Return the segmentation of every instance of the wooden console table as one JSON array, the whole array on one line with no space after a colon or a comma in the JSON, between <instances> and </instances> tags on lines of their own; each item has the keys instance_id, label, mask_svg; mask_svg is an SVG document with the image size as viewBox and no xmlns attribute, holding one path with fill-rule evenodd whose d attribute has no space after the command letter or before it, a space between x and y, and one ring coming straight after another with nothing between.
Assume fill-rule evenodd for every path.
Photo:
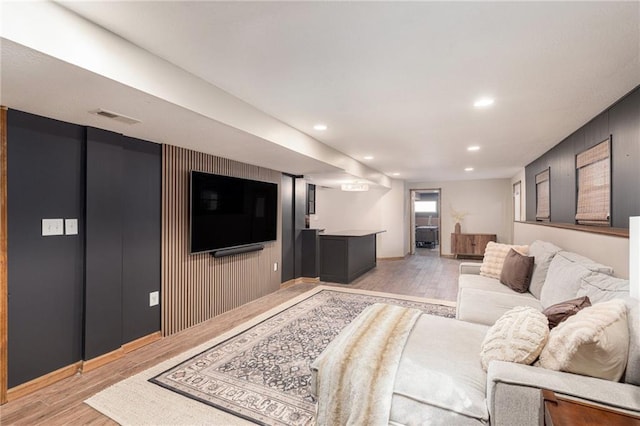
<instances>
[{"instance_id":1,"label":"wooden console table","mask_svg":"<svg viewBox=\"0 0 640 426\"><path fill-rule=\"evenodd\" d=\"M497 238L496 234L474 234L452 233L451 236L451 251L456 259L460 256L471 257L483 257L485 249L489 241L495 242Z\"/></svg>"},{"instance_id":2,"label":"wooden console table","mask_svg":"<svg viewBox=\"0 0 640 426\"><path fill-rule=\"evenodd\" d=\"M640 417L630 414L576 400L564 398L549 390L542 390L541 394L544 413L544 425L549 426L571 426L575 425L586 426L598 426L602 425L613 426L640 426Z\"/></svg>"}]
</instances>

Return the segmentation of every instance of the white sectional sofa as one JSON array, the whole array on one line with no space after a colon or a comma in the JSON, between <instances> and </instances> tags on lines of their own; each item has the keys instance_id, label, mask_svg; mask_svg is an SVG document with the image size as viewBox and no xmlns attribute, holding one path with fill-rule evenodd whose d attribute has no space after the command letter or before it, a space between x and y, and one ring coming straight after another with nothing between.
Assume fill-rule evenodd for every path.
<instances>
[{"instance_id":1,"label":"white sectional sofa","mask_svg":"<svg viewBox=\"0 0 640 426\"><path fill-rule=\"evenodd\" d=\"M549 389L559 393L627 410L640 415L640 301L629 296L629 281L612 277L613 270L578 254L565 251L548 242L536 241L529 246L529 255L536 257L529 292L517 293L495 279L479 275L481 263L461 263L460 270L456 318L479 330L492 324L506 312L516 306L529 306L542 310L557 303L587 295L593 304L617 298L626 300L630 341L626 371L620 383L563 372L558 372L532 366L496 361L490 363L486 379L486 403L492 425L533 425L539 423L541 410L539 393L542 388ZM477 340L468 344L468 350L479 345ZM450 333L455 333L455 327L452 323ZM476 377L481 378L480 372L476 371Z\"/></svg>"},{"instance_id":2,"label":"white sectional sofa","mask_svg":"<svg viewBox=\"0 0 640 426\"><path fill-rule=\"evenodd\" d=\"M517 293L502 285L498 280L478 275L480 264L462 264L460 269L457 320L428 315L421 315L411 332L403 350L395 378L389 424L422 425L474 425L478 424L532 426L541 424L541 389L548 389L560 394L640 414L640 301L629 297L628 282L611 277L611 269L576 254L565 252L549 243L535 242L530 246L530 255L535 256L535 265L529 293ZM594 304L614 298L623 298L626 304L630 339L627 364L622 380L618 382L503 361L491 361L486 372L481 367L480 352L483 341L491 325L504 313L516 306L527 305L540 310L552 304L574 298L586 294Z\"/></svg>"},{"instance_id":3,"label":"white sectional sofa","mask_svg":"<svg viewBox=\"0 0 640 426\"><path fill-rule=\"evenodd\" d=\"M609 300L614 297L623 297L629 294L628 281L612 277L613 269L572 252L568 252L548 242L536 241L529 246L529 255L535 257L534 268L528 292L519 293L502 284L499 280L480 275L480 263L461 263L460 269L456 319L480 324L491 325L508 310L516 306L529 306L542 310L552 305L581 296L592 296L597 301Z\"/></svg>"}]
</instances>

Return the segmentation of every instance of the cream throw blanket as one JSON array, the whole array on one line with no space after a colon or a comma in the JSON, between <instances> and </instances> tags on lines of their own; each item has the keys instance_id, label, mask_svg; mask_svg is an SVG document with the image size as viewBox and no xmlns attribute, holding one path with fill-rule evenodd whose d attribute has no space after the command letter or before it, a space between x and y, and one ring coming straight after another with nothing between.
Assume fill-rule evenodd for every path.
<instances>
[{"instance_id":1,"label":"cream throw blanket","mask_svg":"<svg viewBox=\"0 0 640 426\"><path fill-rule=\"evenodd\" d=\"M384 304L375 304L368 307L335 338L312 364L310 368L314 371L316 395L318 399L317 425L388 425L393 390L397 368L407 339L417 319L423 312L419 310Z\"/></svg>"}]
</instances>

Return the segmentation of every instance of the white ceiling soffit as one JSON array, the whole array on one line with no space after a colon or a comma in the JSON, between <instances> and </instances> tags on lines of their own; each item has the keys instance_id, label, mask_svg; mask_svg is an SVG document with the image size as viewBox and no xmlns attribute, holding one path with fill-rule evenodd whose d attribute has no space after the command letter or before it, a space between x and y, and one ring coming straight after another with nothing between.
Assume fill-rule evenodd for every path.
<instances>
[{"instance_id":1,"label":"white ceiling soffit","mask_svg":"<svg viewBox=\"0 0 640 426\"><path fill-rule=\"evenodd\" d=\"M305 177L309 183L322 187L333 188L339 188L344 184L366 184L373 188L380 188L382 187L375 182L353 176L347 173L341 172L324 172L322 173L313 173L305 174Z\"/></svg>"},{"instance_id":2,"label":"white ceiling soffit","mask_svg":"<svg viewBox=\"0 0 640 426\"><path fill-rule=\"evenodd\" d=\"M68 122L105 129L141 139L170 144L247 163L298 174L310 172L334 172L339 169L241 131L119 83L9 41L3 39L1 52L2 70L2 103L16 109ZM117 111L138 118L142 123L131 125L100 116L89 111L96 111L96 106L101 106L110 111Z\"/></svg>"},{"instance_id":3,"label":"white ceiling soffit","mask_svg":"<svg viewBox=\"0 0 640 426\"><path fill-rule=\"evenodd\" d=\"M278 119L361 161L366 154L376 157L365 164L385 173L400 172L399 178L417 182L509 177L591 119L640 83L640 2L178 2L64 2L65 6L152 53L175 64ZM478 111L471 104L480 96L494 96L494 107ZM318 119L330 126L326 132L314 133L312 127ZM480 145L480 151L468 153L467 146ZM464 173L465 167L474 167L474 172Z\"/></svg>"},{"instance_id":4,"label":"white ceiling soffit","mask_svg":"<svg viewBox=\"0 0 640 426\"><path fill-rule=\"evenodd\" d=\"M2 103L10 107L80 124L91 125L158 142L164 142L295 174L338 170L373 181L384 187L390 187L390 178L291 127L205 81L52 3L46 2L4 2L2 17ZM143 122L130 127L87 112L99 108L114 111L139 119Z\"/></svg>"}]
</instances>

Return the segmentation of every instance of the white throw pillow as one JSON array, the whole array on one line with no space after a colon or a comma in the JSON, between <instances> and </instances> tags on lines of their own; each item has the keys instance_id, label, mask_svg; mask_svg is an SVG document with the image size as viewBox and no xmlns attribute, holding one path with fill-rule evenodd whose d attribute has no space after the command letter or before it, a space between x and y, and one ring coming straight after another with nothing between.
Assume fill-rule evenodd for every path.
<instances>
[{"instance_id":1,"label":"white throw pillow","mask_svg":"<svg viewBox=\"0 0 640 426\"><path fill-rule=\"evenodd\" d=\"M546 343L549 335L548 320L546 316L534 308L525 306L518 306L505 313L488 331L482 344L480 356L483 369L486 371L490 361L495 360L506 361L524 364L531 364L539 355Z\"/></svg>"},{"instance_id":2,"label":"white throw pillow","mask_svg":"<svg viewBox=\"0 0 640 426\"><path fill-rule=\"evenodd\" d=\"M504 262L507 255L512 248L516 251L523 255L528 255L528 245L511 245L492 242L489 242L485 249L483 261L480 270L480 275L492 278L500 279L501 274Z\"/></svg>"},{"instance_id":3,"label":"white throw pillow","mask_svg":"<svg viewBox=\"0 0 640 426\"><path fill-rule=\"evenodd\" d=\"M540 355L539 365L544 368L618 381L622 376L625 369L628 356L629 344L629 331L627 321L627 309L624 300L614 299L609 301L595 304L580 311L555 327L550 333L548 342Z\"/></svg>"}]
</instances>

